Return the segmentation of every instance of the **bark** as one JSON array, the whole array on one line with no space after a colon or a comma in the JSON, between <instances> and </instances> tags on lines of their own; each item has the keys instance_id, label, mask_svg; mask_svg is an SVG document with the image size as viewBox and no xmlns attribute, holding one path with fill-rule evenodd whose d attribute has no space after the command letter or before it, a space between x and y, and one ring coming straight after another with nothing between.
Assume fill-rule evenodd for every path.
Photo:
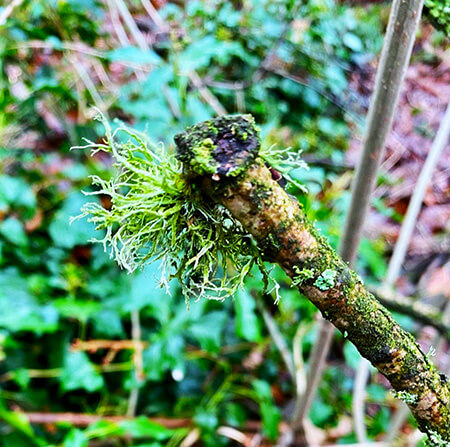
<instances>
[{"instance_id":1,"label":"bark","mask_svg":"<svg viewBox=\"0 0 450 447\"><path fill-rule=\"evenodd\" d=\"M226 207L253 237L265 258L269 261L278 263L291 278L301 292L315 304L325 318L341 331L357 348L363 357L367 358L389 381L395 390L407 393L408 404L422 431L450 442L450 386L447 378L439 373L415 341L412 335L402 330L389 313L365 288L361 280L334 251L326 240L308 219L299 203L285 192L259 157L259 138L257 129L252 118L248 116L221 117L196 125L175 137L180 160L184 163L185 175L204 192L205 196Z\"/></svg>"},{"instance_id":2,"label":"bark","mask_svg":"<svg viewBox=\"0 0 450 447\"><path fill-rule=\"evenodd\" d=\"M410 297L406 297L381 287L377 288L371 288L371 291L380 303L391 311L395 311L413 318L424 325L435 328L444 338L450 341L450 325L443 317L443 312L435 306L430 305L414 300Z\"/></svg>"}]
</instances>

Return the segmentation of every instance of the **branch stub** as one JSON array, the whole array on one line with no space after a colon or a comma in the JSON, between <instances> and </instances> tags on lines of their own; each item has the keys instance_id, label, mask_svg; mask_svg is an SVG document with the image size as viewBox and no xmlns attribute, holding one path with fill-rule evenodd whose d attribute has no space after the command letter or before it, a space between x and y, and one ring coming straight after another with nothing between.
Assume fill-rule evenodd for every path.
<instances>
[{"instance_id":1,"label":"branch stub","mask_svg":"<svg viewBox=\"0 0 450 447\"><path fill-rule=\"evenodd\" d=\"M231 116L222 116L197 124L178 134L174 138L178 152L178 157L184 164L185 171L191 176L198 176L211 175L215 180L219 180L219 176L234 177L245 171L248 166L255 160L258 155L260 146L259 129L251 115L233 115Z\"/></svg>"}]
</instances>

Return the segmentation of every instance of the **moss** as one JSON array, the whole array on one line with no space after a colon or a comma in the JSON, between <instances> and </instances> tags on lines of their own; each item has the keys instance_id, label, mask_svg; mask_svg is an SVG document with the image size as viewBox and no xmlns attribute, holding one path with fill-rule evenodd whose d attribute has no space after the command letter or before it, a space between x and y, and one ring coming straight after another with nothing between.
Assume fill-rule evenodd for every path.
<instances>
[{"instance_id":1,"label":"moss","mask_svg":"<svg viewBox=\"0 0 450 447\"><path fill-rule=\"evenodd\" d=\"M259 130L255 124L254 119L249 115L234 115L230 116L223 116L200 123L175 136L175 140L178 150L177 157L181 160L191 176L218 175L228 177L236 177L243 173L258 156L260 146L259 139Z\"/></svg>"},{"instance_id":2,"label":"moss","mask_svg":"<svg viewBox=\"0 0 450 447\"><path fill-rule=\"evenodd\" d=\"M270 198L271 194L271 189L269 185L265 182L260 180L251 180L252 187L252 191L250 195L250 199L256 210L261 210L265 204L265 201Z\"/></svg>"},{"instance_id":3,"label":"moss","mask_svg":"<svg viewBox=\"0 0 450 447\"><path fill-rule=\"evenodd\" d=\"M214 141L210 138L205 138L197 143L192 149L193 156L190 161L190 164L193 169L200 174L213 174L215 171L215 162L211 154L215 149Z\"/></svg>"}]
</instances>

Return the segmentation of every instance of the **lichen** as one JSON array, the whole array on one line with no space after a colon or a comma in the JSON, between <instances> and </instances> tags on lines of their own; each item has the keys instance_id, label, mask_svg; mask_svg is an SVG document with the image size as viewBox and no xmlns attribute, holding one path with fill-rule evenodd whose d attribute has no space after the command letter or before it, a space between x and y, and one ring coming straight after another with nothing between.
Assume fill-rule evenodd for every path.
<instances>
[{"instance_id":1,"label":"lichen","mask_svg":"<svg viewBox=\"0 0 450 447\"><path fill-rule=\"evenodd\" d=\"M434 431L431 430L428 432L428 436L426 440L426 445L430 447L450 447L450 442L445 440L440 434Z\"/></svg>"},{"instance_id":2,"label":"lichen","mask_svg":"<svg viewBox=\"0 0 450 447\"><path fill-rule=\"evenodd\" d=\"M295 275L293 278L292 283L294 286L301 287L305 282L314 277L314 270L306 268L301 269L297 266L294 266Z\"/></svg>"},{"instance_id":3,"label":"lichen","mask_svg":"<svg viewBox=\"0 0 450 447\"><path fill-rule=\"evenodd\" d=\"M321 290L325 291L335 286L335 279L337 275L337 272L331 269L325 269L316 280L313 284Z\"/></svg>"},{"instance_id":4,"label":"lichen","mask_svg":"<svg viewBox=\"0 0 450 447\"><path fill-rule=\"evenodd\" d=\"M393 391L393 394L396 398L401 400L407 404L411 405L416 404L418 400L418 396L414 394L412 394L406 391Z\"/></svg>"},{"instance_id":5,"label":"lichen","mask_svg":"<svg viewBox=\"0 0 450 447\"><path fill-rule=\"evenodd\" d=\"M99 202L92 202L85 205L79 218L86 216L103 234L103 239L98 240L122 268L130 272L156 261L160 262L163 284L173 278L177 279L186 298L205 298L223 299L235 293L252 267L257 264L267 282L270 281L259 251L248 233L229 211L210 200L206 200L196 184L189 181L180 162L161 145L155 144L142 134L121 124L113 133L108 121L102 117L106 130L106 140L101 143L88 142L85 148L91 148L93 153L100 151L110 152L118 172L111 178L93 177L93 184L98 187L96 193L111 197L111 209L104 209ZM214 149L214 140L208 136L197 140L192 149L194 156L190 160L198 171L209 174L215 171L211 154ZM209 123L207 132L214 136L215 128Z\"/></svg>"},{"instance_id":6,"label":"lichen","mask_svg":"<svg viewBox=\"0 0 450 447\"><path fill-rule=\"evenodd\" d=\"M255 124L253 117L249 115L236 115L232 116L223 116L200 123L175 136L178 152L177 157L182 161L187 172L191 176L217 175L228 177L237 177L245 171L258 155L260 147L259 136L259 130Z\"/></svg>"}]
</instances>

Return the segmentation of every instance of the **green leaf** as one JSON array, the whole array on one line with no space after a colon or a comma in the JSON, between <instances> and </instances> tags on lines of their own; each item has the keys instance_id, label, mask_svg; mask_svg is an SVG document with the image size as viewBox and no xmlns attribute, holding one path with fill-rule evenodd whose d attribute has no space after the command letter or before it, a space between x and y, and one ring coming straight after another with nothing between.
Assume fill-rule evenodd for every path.
<instances>
[{"instance_id":1,"label":"green leaf","mask_svg":"<svg viewBox=\"0 0 450 447\"><path fill-rule=\"evenodd\" d=\"M91 301L85 301L68 298L63 298L54 300L54 305L61 315L67 318L75 318L79 321L86 323L90 317L101 309L101 304L97 302Z\"/></svg>"},{"instance_id":2,"label":"green leaf","mask_svg":"<svg viewBox=\"0 0 450 447\"><path fill-rule=\"evenodd\" d=\"M66 391L71 391L77 389L83 389L90 392L96 391L100 389L104 386L104 381L102 376L95 370L86 353L79 351L68 351L65 357L63 369L61 377L62 388Z\"/></svg>"},{"instance_id":3,"label":"green leaf","mask_svg":"<svg viewBox=\"0 0 450 447\"><path fill-rule=\"evenodd\" d=\"M11 205L12 208L22 207L34 209L36 205L36 198L32 189L23 179L12 177L5 175L0 175L0 209L5 205Z\"/></svg>"},{"instance_id":4,"label":"green leaf","mask_svg":"<svg viewBox=\"0 0 450 447\"><path fill-rule=\"evenodd\" d=\"M343 37L343 42L347 47L356 52L358 52L362 51L363 47L362 43L359 37L352 33L346 33Z\"/></svg>"},{"instance_id":5,"label":"green leaf","mask_svg":"<svg viewBox=\"0 0 450 447\"><path fill-rule=\"evenodd\" d=\"M106 57L109 61L114 62L118 61L121 62L128 62L136 64L158 64L161 62L161 58L152 50L144 50L134 46L129 46L127 47L123 47L117 48L106 53Z\"/></svg>"},{"instance_id":6,"label":"green leaf","mask_svg":"<svg viewBox=\"0 0 450 447\"><path fill-rule=\"evenodd\" d=\"M8 424L24 434L30 438L34 439L35 435L31 426L25 414L21 412L9 411L0 399L0 419L4 420Z\"/></svg>"},{"instance_id":7,"label":"green leaf","mask_svg":"<svg viewBox=\"0 0 450 447\"><path fill-rule=\"evenodd\" d=\"M90 239L97 237L101 237L101 233L95 231L95 227L93 223L88 222L86 218L74 221L70 224L70 219L79 215L82 206L88 202L92 202L92 198L88 199L79 192L75 192L67 197L62 207L56 214L49 227L49 232L56 246L68 249L72 248L76 245L86 245Z\"/></svg>"},{"instance_id":8,"label":"green leaf","mask_svg":"<svg viewBox=\"0 0 450 447\"><path fill-rule=\"evenodd\" d=\"M143 416L136 418L137 419L122 421L118 425L129 434L134 437L145 437L152 438L156 440L164 440L170 438L174 434L174 430L169 429L165 427L160 424L154 422Z\"/></svg>"},{"instance_id":9,"label":"green leaf","mask_svg":"<svg viewBox=\"0 0 450 447\"><path fill-rule=\"evenodd\" d=\"M10 217L1 222L0 227L0 233L5 239L11 243L19 246L23 246L27 245L27 237L23 225L19 220L14 217Z\"/></svg>"},{"instance_id":10,"label":"green leaf","mask_svg":"<svg viewBox=\"0 0 450 447\"><path fill-rule=\"evenodd\" d=\"M41 305L28 289L28 285L26 279L18 274L15 269L10 268L0 272L0 327L8 329L12 331L31 331L40 334L47 332L52 332L57 329L58 317L58 313L51 304Z\"/></svg>"},{"instance_id":11,"label":"green leaf","mask_svg":"<svg viewBox=\"0 0 450 447\"><path fill-rule=\"evenodd\" d=\"M256 342L261 340L261 326L255 311L256 306L254 300L249 291L240 289L235 295L234 300L236 316L236 334L246 340Z\"/></svg>"},{"instance_id":12,"label":"green leaf","mask_svg":"<svg viewBox=\"0 0 450 447\"><path fill-rule=\"evenodd\" d=\"M88 439L82 431L78 429L72 429L69 433L67 437L65 438L63 446L66 447L87 447L88 445Z\"/></svg>"},{"instance_id":13,"label":"green leaf","mask_svg":"<svg viewBox=\"0 0 450 447\"><path fill-rule=\"evenodd\" d=\"M204 430L209 431L215 431L218 426L219 421L217 416L212 409L206 409L202 407L199 407L196 412L194 417L194 421L196 425L197 425Z\"/></svg>"},{"instance_id":14,"label":"green leaf","mask_svg":"<svg viewBox=\"0 0 450 447\"><path fill-rule=\"evenodd\" d=\"M351 343L351 342L347 341L346 342L343 349L344 355L347 365L356 370L358 367L362 358L355 346Z\"/></svg>"},{"instance_id":15,"label":"green leaf","mask_svg":"<svg viewBox=\"0 0 450 447\"><path fill-rule=\"evenodd\" d=\"M278 427L281 420L281 412L275 404L269 384L267 382L260 380L253 380L252 385L256 393L258 404L259 402L262 420L263 432L270 440L275 440L278 435Z\"/></svg>"},{"instance_id":16,"label":"green leaf","mask_svg":"<svg viewBox=\"0 0 450 447\"><path fill-rule=\"evenodd\" d=\"M316 398L313 402L311 409L310 416L313 423L317 426L321 427L325 423L332 417L334 413L332 407L328 404L324 402L321 398Z\"/></svg>"},{"instance_id":17,"label":"green leaf","mask_svg":"<svg viewBox=\"0 0 450 447\"><path fill-rule=\"evenodd\" d=\"M204 315L196 321L189 327L188 332L191 336L198 340L202 348L210 352L215 352L221 347L221 338L223 330L224 329L227 317L226 313L221 311L214 311Z\"/></svg>"}]
</instances>

